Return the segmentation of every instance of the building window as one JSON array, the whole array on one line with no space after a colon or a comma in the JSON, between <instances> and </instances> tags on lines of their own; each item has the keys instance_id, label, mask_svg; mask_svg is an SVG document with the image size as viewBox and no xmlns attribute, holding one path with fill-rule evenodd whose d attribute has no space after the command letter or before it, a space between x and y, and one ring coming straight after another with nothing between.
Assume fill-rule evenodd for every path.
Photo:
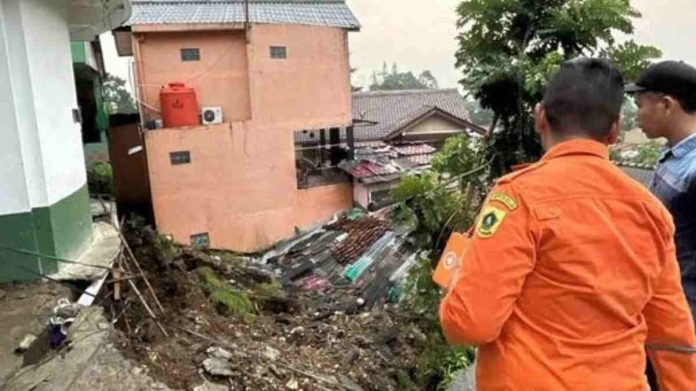
<instances>
[{"instance_id":1,"label":"building window","mask_svg":"<svg viewBox=\"0 0 696 391\"><path fill-rule=\"evenodd\" d=\"M270 49L270 54L272 59L286 59L287 57L287 48L284 46L271 46Z\"/></svg>"},{"instance_id":2,"label":"building window","mask_svg":"<svg viewBox=\"0 0 696 391\"><path fill-rule=\"evenodd\" d=\"M200 52L198 48L182 48L181 51L181 60L186 62L191 61L199 61L200 59Z\"/></svg>"},{"instance_id":3,"label":"building window","mask_svg":"<svg viewBox=\"0 0 696 391\"><path fill-rule=\"evenodd\" d=\"M191 161L191 156L189 151L178 151L174 152L170 152L170 161L172 165L176 165L189 164Z\"/></svg>"},{"instance_id":4,"label":"building window","mask_svg":"<svg viewBox=\"0 0 696 391\"><path fill-rule=\"evenodd\" d=\"M210 246L210 241L209 234L207 233L201 233L199 234L195 234L190 236L190 243L192 247L199 248L209 248Z\"/></svg>"},{"instance_id":5,"label":"building window","mask_svg":"<svg viewBox=\"0 0 696 391\"><path fill-rule=\"evenodd\" d=\"M295 148L297 183L298 189L304 189L349 181L349 176L338 166L343 162L349 159L350 155L344 129L335 128L331 129L304 130L295 132Z\"/></svg>"},{"instance_id":6,"label":"building window","mask_svg":"<svg viewBox=\"0 0 696 391\"><path fill-rule=\"evenodd\" d=\"M376 210L393 203L392 199L392 195L393 187L384 189L376 190L370 192L370 199L368 207L369 210Z\"/></svg>"}]
</instances>

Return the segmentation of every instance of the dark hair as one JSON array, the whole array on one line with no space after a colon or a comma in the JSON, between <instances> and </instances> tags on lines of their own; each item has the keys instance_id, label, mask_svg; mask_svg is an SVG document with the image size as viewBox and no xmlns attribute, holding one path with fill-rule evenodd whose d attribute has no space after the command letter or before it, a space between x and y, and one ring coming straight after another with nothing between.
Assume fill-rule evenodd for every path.
<instances>
[{"instance_id":1,"label":"dark hair","mask_svg":"<svg viewBox=\"0 0 696 391\"><path fill-rule=\"evenodd\" d=\"M696 96L685 97L683 96L681 97L675 97L675 98L680 104L683 110L687 113L691 115L692 115L696 114Z\"/></svg>"},{"instance_id":2,"label":"dark hair","mask_svg":"<svg viewBox=\"0 0 696 391\"><path fill-rule=\"evenodd\" d=\"M683 110L687 113L691 115L692 115L696 114L696 96L691 96L687 97L683 96L679 97L675 96L674 97L680 104Z\"/></svg>"},{"instance_id":3,"label":"dark hair","mask_svg":"<svg viewBox=\"0 0 696 391\"><path fill-rule=\"evenodd\" d=\"M624 91L624 80L619 70L607 60L594 58L578 58L562 64L560 69L550 80L545 90L542 103L553 132L561 134L581 133L599 139L607 135L613 123L618 120L622 106Z\"/></svg>"}]
</instances>

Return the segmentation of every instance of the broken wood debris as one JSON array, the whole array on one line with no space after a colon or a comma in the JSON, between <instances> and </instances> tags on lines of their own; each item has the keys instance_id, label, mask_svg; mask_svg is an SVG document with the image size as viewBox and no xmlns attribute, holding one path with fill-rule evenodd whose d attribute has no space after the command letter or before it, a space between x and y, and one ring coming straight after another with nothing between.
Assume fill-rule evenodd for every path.
<instances>
[{"instance_id":1,"label":"broken wood debris","mask_svg":"<svg viewBox=\"0 0 696 391\"><path fill-rule=\"evenodd\" d=\"M130 247L122 232L123 220L122 221L118 228L117 226L118 233L123 245L127 251L127 252L130 257L130 259L135 266L142 277L149 291L154 299L157 305L163 316L165 313L160 301L151 285L149 280L145 274L141 266ZM127 262L128 258L122 258Z\"/></svg>"},{"instance_id":2,"label":"broken wood debris","mask_svg":"<svg viewBox=\"0 0 696 391\"><path fill-rule=\"evenodd\" d=\"M359 339L382 341L379 336L388 330L394 335L399 324L376 303L381 303L389 289L400 282L391 279L399 269L405 269L412 254L402 236L387 229L394 246L377 246L380 238L369 244L364 252L343 266L333 255L332 248L346 232L317 228L320 233L302 234L303 240L290 240L291 245L279 246L266 264L252 258L221 251L180 247L148 228L135 228L130 225L122 232L146 276L154 276L150 281L167 315L160 315L142 278L127 278L139 275L125 249L119 264L121 278L109 277L113 283L105 285L103 305L110 312L112 322L118 331L116 346L148 368L153 376L173 388L190 389L201 381L201 372L209 384L229 384L232 389L275 390L284 389L295 380L304 391L335 390L369 391L398 389L404 371L413 366L418 348L405 336L392 338L382 346L360 343ZM214 300L226 300L224 295L212 296L219 289L247 297L252 305L250 312L220 313ZM346 267L355 264L365 255L376 258L353 282L343 276ZM288 271L307 261L310 268L287 280ZM116 282L121 282L121 301L112 298ZM375 306L373 312L358 316L349 315L368 309ZM201 278L203 268L208 268L212 278ZM374 299L360 297L373 294ZM278 280L289 282L285 287ZM353 216L359 220L366 215Z\"/></svg>"}]
</instances>

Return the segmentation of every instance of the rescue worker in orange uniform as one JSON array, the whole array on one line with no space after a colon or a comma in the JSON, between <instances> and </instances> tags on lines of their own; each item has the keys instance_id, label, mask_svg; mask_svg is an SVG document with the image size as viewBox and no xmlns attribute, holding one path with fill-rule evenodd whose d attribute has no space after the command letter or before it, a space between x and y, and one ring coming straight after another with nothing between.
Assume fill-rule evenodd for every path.
<instances>
[{"instance_id":1,"label":"rescue worker in orange uniform","mask_svg":"<svg viewBox=\"0 0 696 391\"><path fill-rule=\"evenodd\" d=\"M564 63L548 84L544 98L535 111L536 128L547 152L540 162L500 179L488 198L474 228L472 241L440 307L441 326L451 344L478 346L477 386L479 391L558 391L570 390L643 391L649 389L645 378L646 348L658 375L661 391L696 391L696 339L693 320L682 288L680 272L675 253L673 222L668 212L650 192L609 162L608 146L618 138L624 81L619 71L605 60L583 58Z\"/></svg>"}]
</instances>

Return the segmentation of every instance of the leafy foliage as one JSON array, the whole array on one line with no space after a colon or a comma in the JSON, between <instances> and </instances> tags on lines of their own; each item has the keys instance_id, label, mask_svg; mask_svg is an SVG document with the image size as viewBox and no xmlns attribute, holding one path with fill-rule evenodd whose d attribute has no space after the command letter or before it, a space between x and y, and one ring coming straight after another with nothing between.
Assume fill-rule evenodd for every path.
<instances>
[{"instance_id":1,"label":"leafy foliage","mask_svg":"<svg viewBox=\"0 0 696 391\"><path fill-rule=\"evenodd\" d=\"M493 123L494 113L490 110L482 108L478 101L470 97L466 97L464 102L470 120L474 123L485 128L487 128Z\"/></svg>"},{"instance_id":2,"label":"leafy foliage","mask_svg":"<svg viewBox=\"0 0 696 391\"><path fill-rule=\"evenodd\" d=\"M492 162L491 176L496 177L508 171L513 164L534 161L540 157L542 150L533 128L533 107L541 98L544 84L550 74L565 60L579 56L607 56L630 78L642 70L651 58L660 57L660 51L653 47L643 46L631 41L617 45L614 35L618 32L629 34L633 32L632 18L640 17L640 13L630 5L630 0L464 0L458 6L459 47L456 53L457 65L463 72L461 83L484 108L493 110L495 117L494 123L501 125L502 130L493 134L489 139L488 154Z\"/></svg>"},{"instance_id":3,"label":"leafy foliage","mask_svg":"<svg viewBox=\"0 0 696 391\"><path fill-rule=\"evenodd\" d=\"M650 65L649 59L659 58L662 54L660 50L654 47L640 45L631 40L624 43L609 47L601 52L602 57L611 58L616 65L623 73L626 80L637 80L641 72Z\"/></svg>"},{"instance_id":4,"label":"leafy foliage","mask_svg":"<svg viewBox=\"0 0 696 391\"><path fill-rule=\"evenodd\" d=\"M625 99L622 109L622 130L627 131L633 130L638 126L637 115L638 108L632 99Z\"/></svg>"},{"instance_id":5,"label":"leafy foliage","mask_svg":"<svg viewBox=\"0 0 696 391\"><path fill-rule=\"evenodd\" d=\"M419 76L415 76L411 71L400 72L396 63L392 64L392 70L388 72L386 63L383 63L383 69L379 72L373 72L372 79L372 83L369 87L370 91L395 90L433 89L439 88L439 84L436 78L427 70L422 72Z\"/></svg>"},{"instance_id":6,"label":"leafy foliage","mask_svg":"<svg viewBox=\"0 0 696 391\"><path fill-rule=\"evenodd\" d=\"M413 231L413 238L417 245L425 249L437 251L442 250L446 240L454 229L464 229L470 224L473 216L466 206L471 199L469 187L481 187L486 168L482 166L479 152L481 148L481 143L464 135L458 135L448 139L441 150L433 157L431 170L405 177L400 185L392 193L393 200L397 203L395 214L396 220L411 227Z\"/></svg>"},{"instance_id":7,"label":"leafy foliage","mask_svg":"<svg viewBox=\"0 0 696 391\"><path fill-rule=\"evenodd\" d=\"M664 151L664 147L658 143L654 142L639 146L638 155L635 161L640 164L654 166L658 163Z\"/></svg>"},{"instance_id":8,"label":"leafy foliage","mask_svg":"<svg viewBox=\"0 0 696 391\"><path fill-rule=\"evenodd\" d=\"M472 347L453 347L449 346L440 328L437 313L442 294L439 288L432 283L433 262L430 258L425 257L420 260L419 265L411 272L406 286L407 298L403 305L418 317L424 325L425 341L422 354L419 355L415 380L422 387L418 389L433 390L444 390L459 370L467 367L472 363L475 355Z\"/></svg>"},{"instance_id":9,"label":"leafy foliage","mask_svg":"<svg viewBox=\"0 0 696 391\"><path fill-rule=\"evenodd\" d=\"M132 96L126 88L126 81L118 76L107 74L103 84L104 98L110 114L123 113L133 113L137 112L135 101Z\"/></svg>"},{"instance_id":10,"label":"leafy foliage","mask_svg":"<svg viewBox=\"0 0 696 391\"><path fill-rule=\"evenodd\" d=\"M614 151L612 153L612 159L614 160L648 166L653 166L657 165L665 150L664 146L658 142L653 141L648 143L635 146L634 148L628 150Z\"/></svg>"},{"instance_id":11,"label":"leafy foliage","mask_svg":"<svg viewBox=\"0 0 696 391\"><path fill-rule=\"evenodd\" d=\"M464 211L462 210L463 196L460 191L451 191L440 184L437 174L433 172L426 172L421 174L409 176L404 179L399 187L394 190L393 198L397 205L395 212L395 220L408 224L414 228L414 238L418 246L425 248L441 247L443 239L447 237L452 225L461 219Z\"/></svg>"},{"instance_id":12,"label":"leafy foliage","mask_svg":"<svg viewBox=\"0 0 696 391\"><path fill-rule=\"evenodd\" d=\"M433 171L443 176L453 177L457 178L474 170L479 162L479 152L482 146L479 141L462 134L448 138L441 150L436 154L431 163ZM472 178L468 177L458 183L463 191L466 184L470 182Z\"/></svg>"},{"instance_id":13,"label":"leafy foliage","mask_svg":"<svg viewBox=\"0 0 696 391\"><path fill-rule=\"evenodd\" d=\"M250 320L254 313L254 307L253 303L247 294L236 290L226 281L221 278L214 270L206 266L204 266L197 269L202 287L209 297L218 312L222 315L238 315Z\"/></svg>"},{"instance_id":14,"label":"leafy foliage","mask_svg":"<svg viewBox=\"0 0 696 391\"><path fill-rule=\"evenodd\" d=\"M87 179L89 192L93 195L115 195L115 190L113 180L113 172L111 164L106 162L96 162L87 168Z\"/></svg>"},{"instance_id":15,"label":"leafy foliage","mask_svg":"<svg viewBox=\"0 0 696 391\"><path fill-rule=\"evenodd\" d=\"M419 359L417 381L428 390L441 390L451 381L454 374L471 363L474 355L472 348L453 348L448 345L439 326L437 311L442 294L440 288L431 281L435 263L453 230L461 230L471 225L474 215L474 208L468 207L472 186L480 186L485 173L485 166L481 167L481 161L479 153L480 144L464 135L449 138L439 153L434 157L431 170L405 178L401 185L392 193L396 202L395 219L402 222L408 222L414 230L413 237L416 245L426 250L428 255L422 258L417 268L410 273L406 286L407 296L403 305L426 323L426 347Z\"/></svg>"}]
</instances>

